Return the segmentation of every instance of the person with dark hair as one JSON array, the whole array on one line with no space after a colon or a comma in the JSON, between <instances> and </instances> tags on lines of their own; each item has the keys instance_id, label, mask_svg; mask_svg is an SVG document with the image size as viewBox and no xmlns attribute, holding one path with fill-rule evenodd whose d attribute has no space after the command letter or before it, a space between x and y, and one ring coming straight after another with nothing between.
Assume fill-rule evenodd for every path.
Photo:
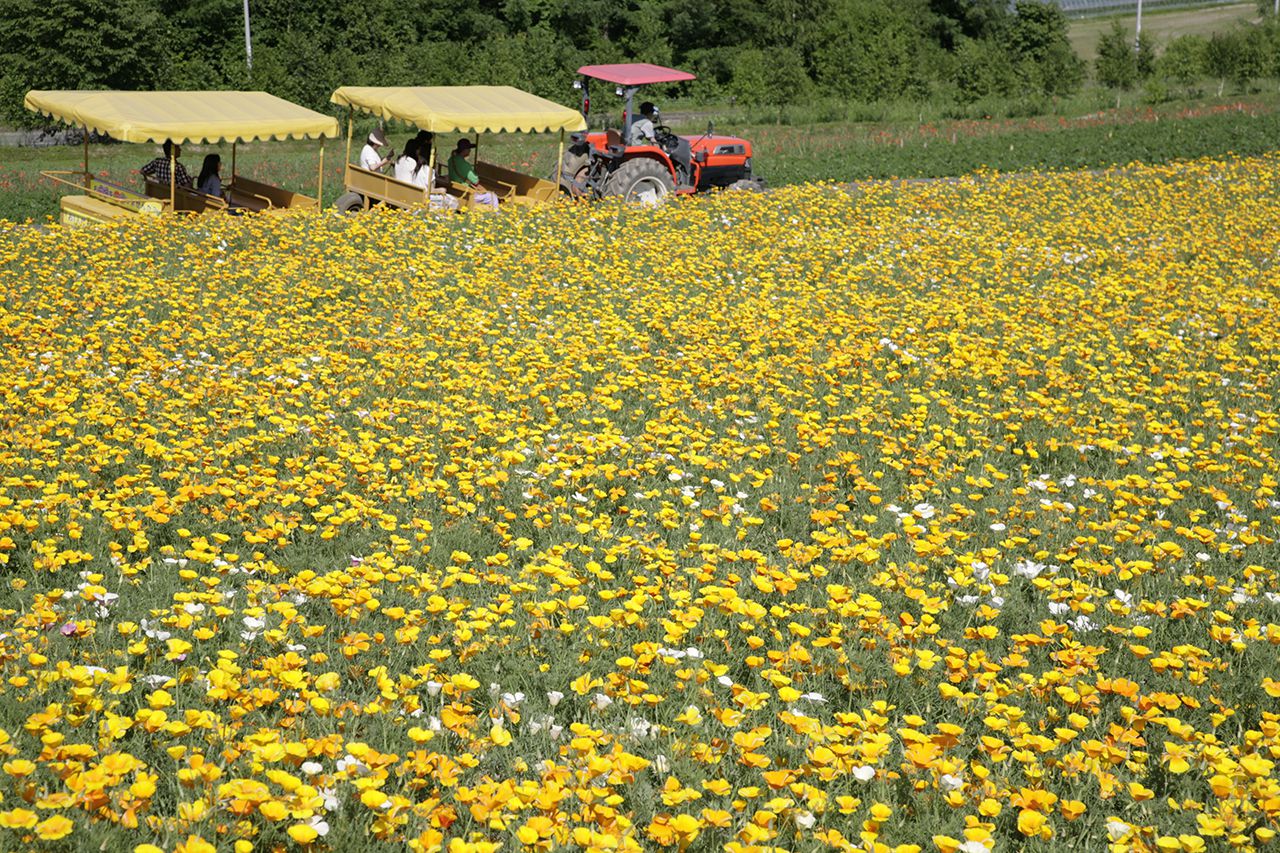
<instances>
[{"instance_id":1,"label":"person with dark hair","mask_svg":"<svg viewBox=\"0 0 1280 853\"><path fill-rule=\"evenodd\" d=\"M456 210L459 206L458 200L447 193L445 189L432 186L431 145L433 137L428 135L425 144L421 143L422 135L410 142L416 144L414 155L416 162L412 173L409 178L409 182L430 192L428 203L430 208L440 210Z\"/></svg>"},{"instance_id":2,"label":"person with dark hair","mask_svg":"<svg viewBox=\"0 0 1280 853\"><path fill-rule=\"evenodd\" d=\"M215 153L210 153L205 156L199 176L196 183L196 190L206 195L223 198L223 189L220 175L221 157Z\"/></svg>"},{"instance_id":3,"label":"person with dark hair","mask_svg":"<svg viewBox=\"0 0 1280 853\"><path fill-rule=\"evenodd\" d=\"M194 187L192 179L178 159L181 155L181 148L170 140L166 140L163 144L163 156L156 157L141 168L140 172L146 180L161 184L167 185L171 182L170 171L171 159L175 168L173 181L176 185L188 188Z\"/></svg>"},{"instance_id":4,"label":"person with dark hair","mask_svg":"<svg viewBox=\"0 0 1280 853\"><path fill-rule=\"evenodd\" d=\"M404 146L402 155L396 161L394 167L394 176L396 180L408 183L414 183L413 176L418 167L417 156L419 146L417 136L407 140Z\"/></svg>"},{"instance_id":5,"label":"person with dark hair","mask_svg":"<svg viewBox=\"0 0 1280 853\"><path fill-rule=\"evenodd\" d=\"M656 106L651 102L645 101L639 107L640 118L633 118L628 136L628 145L656 145L656 135L655 124L659 114Z\"/></svg>"}]
</instances>

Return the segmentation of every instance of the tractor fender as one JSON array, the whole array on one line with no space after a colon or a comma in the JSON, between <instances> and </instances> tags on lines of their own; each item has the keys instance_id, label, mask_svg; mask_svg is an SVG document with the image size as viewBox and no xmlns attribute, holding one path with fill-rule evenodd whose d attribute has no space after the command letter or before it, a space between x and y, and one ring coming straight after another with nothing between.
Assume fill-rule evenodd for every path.
<instances>
[{"instance_id":1,"label":"tractor fender","mask_svg":"<svg viewBox=\"0 0 1280 853\"><path fill-rule=\"evenodd\" d=\"M633 146L627 148L625 156L622 161L640 158L647 158L659 162L667 171L674 185L679 183L676 170L670 158L664 150L657 146Z\"/></svg>"}]
</instances>

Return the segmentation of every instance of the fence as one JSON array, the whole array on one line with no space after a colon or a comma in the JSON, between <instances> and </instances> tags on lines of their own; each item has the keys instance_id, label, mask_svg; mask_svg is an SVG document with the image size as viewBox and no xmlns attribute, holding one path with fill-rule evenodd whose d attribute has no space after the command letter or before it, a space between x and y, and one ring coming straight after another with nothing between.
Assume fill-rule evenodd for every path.
<instances>
[{"instance_id":1,"label":"fence","mask_svg":"<svg viewBox=\"0 0 1280 853\"><path fill-rule=\"evenodd\" d=\"M1109 15L1129 13L1136 13L1139 0L1055 0L1065 13L1071 17L1085 17L1099 15ZM1143 12L1167 9L1243 5L1257 5L1250 0L1242 4L1242 0L1142 0Z\"/></svg>"}]
</instances>

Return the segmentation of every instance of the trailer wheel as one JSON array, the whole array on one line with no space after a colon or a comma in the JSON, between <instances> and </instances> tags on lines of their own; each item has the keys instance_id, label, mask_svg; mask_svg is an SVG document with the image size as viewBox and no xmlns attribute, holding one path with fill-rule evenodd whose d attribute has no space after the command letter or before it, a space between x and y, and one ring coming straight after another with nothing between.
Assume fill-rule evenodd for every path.
<instances>
[{"instance_id":1,"label":"trailer wheel","mask_svg":"<svg viewBox=\"0 0 1280 853\"><path fill-rule=\"evenodd\" d=\"M340 196L335 203L335 208L342 213L352 213L363 210L365 205L364 199L360 194L353 192L347 192Z\"/></svg>"},{"instance_id":2,"label":"trailer wheel","mask_svg":"<svg viewBox=\"0 0 1280 853\"><path fill-rule=\"evenodd\" d=\"M604 196L621 197L628 201L639 201L651 204L656 204L664 200L666 196L675 190L669 171L658 161L645 157L637 157L621 164L610 176L605 185Z\"/></svg>"}]
</instances>

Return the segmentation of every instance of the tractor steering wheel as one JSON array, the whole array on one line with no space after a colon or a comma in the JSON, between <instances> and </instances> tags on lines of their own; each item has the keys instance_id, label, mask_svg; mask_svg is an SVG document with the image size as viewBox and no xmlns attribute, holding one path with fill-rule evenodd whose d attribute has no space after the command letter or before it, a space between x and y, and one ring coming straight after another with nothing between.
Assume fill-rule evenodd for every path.
<instances>
[{"instance_id":1,"label":"tractor steering wheel","mask_svg":"<svg viewBox=\"0 0 1280 853\"><path fill-rule=\"evenodd\" d=\"M658 145L664 149L668 149L672 148L678 144L678 138L667 125L655 125L654 130L654 138Z\"/></svg>"}]
</instances>

